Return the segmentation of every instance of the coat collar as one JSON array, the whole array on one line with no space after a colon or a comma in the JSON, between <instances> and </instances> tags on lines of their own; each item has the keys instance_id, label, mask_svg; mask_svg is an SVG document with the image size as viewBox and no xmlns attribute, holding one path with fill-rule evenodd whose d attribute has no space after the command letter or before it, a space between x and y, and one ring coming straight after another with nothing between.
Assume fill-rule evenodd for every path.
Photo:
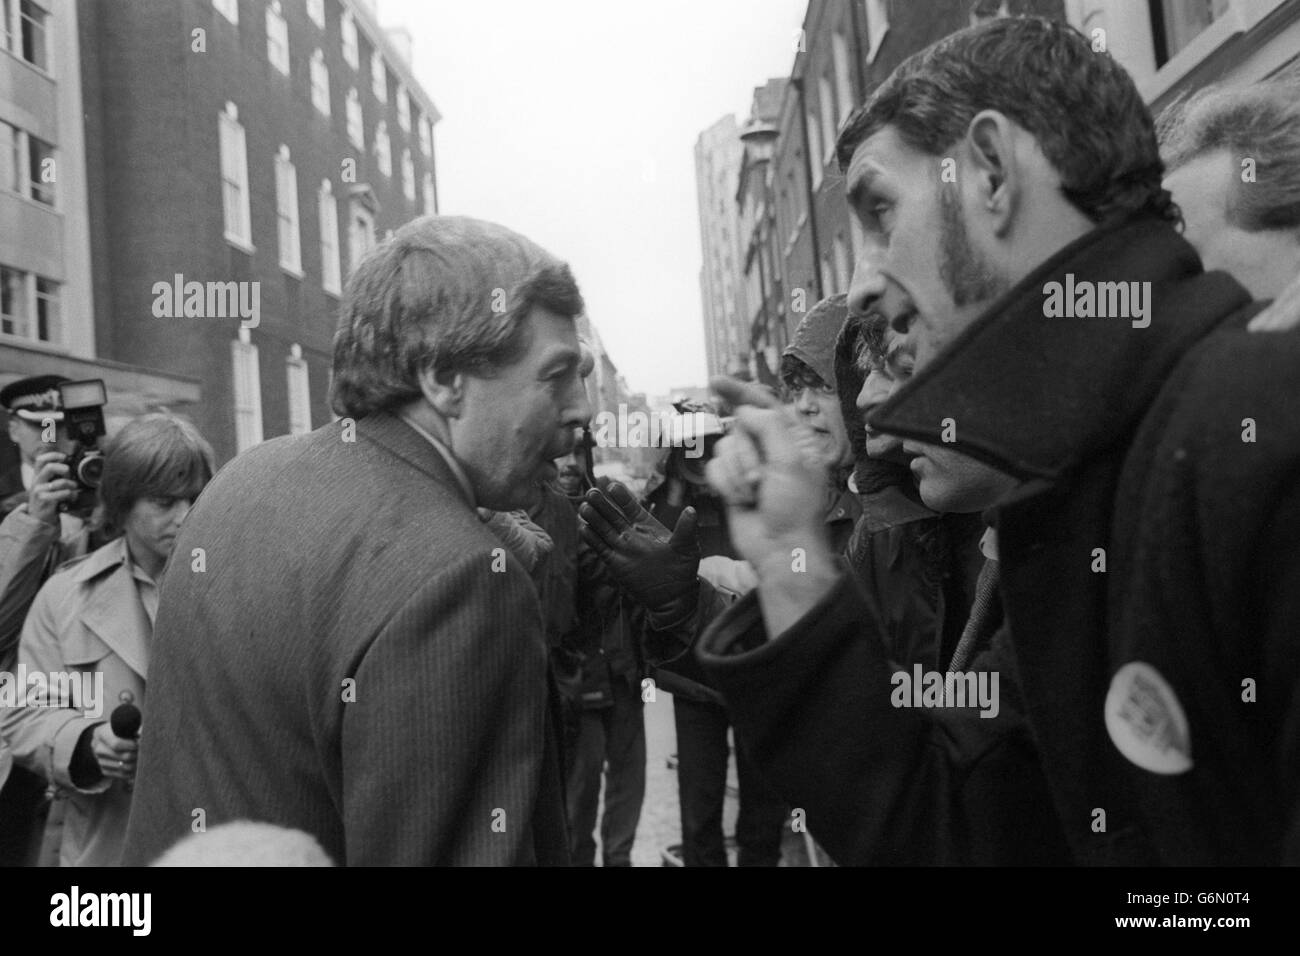
<instances>
[{"instance_id":1,"label":"coat collar","mask_svg":"<svg viewBox=\"0 0 1300 956\"><path fill-rule=\"evenodd\" d=\"M454 472L444 456L450 454L439 449L410 425L397 416L386 412L369 415L357 421L357 429L360 434L385 448L417 469L453 489L469 508L475 505L467 480L463 482Z\"/></svg>"},{"instance_id":2,"label":"coat collar","mask_svg":"<svg viewBox=\"0 0 1300 956\"><path fill-rule=\"evenodd\" d=\"M143 678L147 678L148 645L152 629L138 593L124 538L120 537L93 552L71 570L74 583L90 586L88 596L78 615L81 622L97 636L133 670Z\"/></svg>"},{"instance_id":3,"label":"coat collar","mask_svg":"<svg viewBox=\"0 0 1300 956\"><path fill-rule=\"evenodd\" d=\"M1224 273L1203 273L1195 251L1167 223L1141 217L1094 230L1052 256L969 326L923 371L868 417L871 425L880 430L941 445L945 418L954 421L959 449L1017 477L1054 480L1078 462L1122 437L1150 404L1175 363L1199 339L1251 301L1244 289ZM1077 289L1080 282L1150 282L1151 324L1137 329L1128 318L1045 318L1046 283L1065 282L1068 273Z\"/></svg>"}]
</instances>

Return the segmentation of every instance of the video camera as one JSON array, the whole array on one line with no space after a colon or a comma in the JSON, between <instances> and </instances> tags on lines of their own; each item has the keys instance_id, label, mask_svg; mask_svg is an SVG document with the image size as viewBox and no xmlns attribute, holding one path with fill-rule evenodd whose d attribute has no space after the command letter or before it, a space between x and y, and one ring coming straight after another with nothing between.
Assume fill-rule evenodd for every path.
<instances>
[{"instance_id":1,"label":"video camera","mask_svg":"<svg viewBox=\"0 0 1300 956\"><path fill-rule=\"evenodd\" d=\"M76 447L67 460L71 476L79 486L78 496L66 506L69 512L88 515L95 505L104 470L104 456L97 442L106 432L103 408L107 401L105 386L103 380L95 379L61 383L59 387L64 416L64 425L70 437L76 441Z\"/></svg>"}]
</instances>

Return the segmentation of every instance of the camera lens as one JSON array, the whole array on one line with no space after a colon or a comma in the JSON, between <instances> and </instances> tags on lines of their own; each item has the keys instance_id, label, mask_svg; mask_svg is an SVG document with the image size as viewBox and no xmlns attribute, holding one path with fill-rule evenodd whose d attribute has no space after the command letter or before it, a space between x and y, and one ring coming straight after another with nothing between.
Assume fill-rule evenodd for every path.
<instances>
[{"instance_id":1,"label":"camera lens","mask_svg":"<svg viewBox=\"0 0 1300 956\"><path fill-rule=\"evenodd\" d=\"M102 455L87 455L79 464L77 471L77 477L82 484L88 487L96 488L100 486L104 467L104 460Z\"/></svg>"}]
</instances>

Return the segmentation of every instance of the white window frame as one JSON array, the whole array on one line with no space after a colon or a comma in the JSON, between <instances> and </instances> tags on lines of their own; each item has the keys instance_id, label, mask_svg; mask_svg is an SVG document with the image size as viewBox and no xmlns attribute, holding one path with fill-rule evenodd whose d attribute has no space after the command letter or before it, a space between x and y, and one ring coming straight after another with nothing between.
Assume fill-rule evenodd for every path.
<instances>
[{"instance_id":1,"label":"white window frame","mask_svg":"<svg viewBox=\"0 0 1300 956\"><path fill-rule=\"evenodd\" d=\"M62 283L36 274L30 274L31 292L33 308L31 319L33 340L55 346L61 346L63 342L63 322L61 306L61 297ZM55 332L52 337L41 338L39 330L41 303L43 299L53 307ZM40 285L43 281L53 287L53 291L44 293L40 292Z\"/></svg>"},{"instance_id":2,"label":"white window frame","mask_svg":"<svg viewBox=\"0 0 1300 956\"><path fill-rule=\"evenodd\" d=\"M237 337L231 344L233 386L232 393L235 418L237 453L241 453L263 441L262 406L260 384L260 375L257 346L251 343L250 329L241 326Z\"/></svg>"},{"instance_id":3,"label":"white window frame","mask_svg":"<svg viewBox=\"0 0 1300 956\"><path fill-rule=\"evenodd\" d=\"M812 188L815 192L820 186L823 177L825 164L822 157L822 148L819 118L810 109L806 111L806 122L809 140L808 147L809 164L812 171Z\"/></svg>"},{"instance_id":4,"label":"white window frame","mask_svg":"<svg viewBox=\"0 0 1300 956\"><path fill-rule=\"evenodd\" d=\"M294 342L286 359L286 377L288 406L289 432L292 435L308 434L311 430L311 408L309 370L308 363L303 359L300 345Z\"/></svg>"},{"instance_id":5,"label":"white window frame","mask_svg":"<svg viewBox=\"0 0 1300 956\"><path fill-rule=\"evenodd\" d=\"M324 179L318 192L318 215L322 263L321 278L324 291L337 297L341 295L342 270L341 265L337 202L333 194L331 180Z\"/></svg>"},{"instance_id":6,"label":"white window frame","mask_svg":"<svg viewBox=\"0 0 1300 956\"><path fill-rule=\"evenodd\" d=\"M436 213L436 195L434 184L433 176L431 172L426 172L423 177L422 190L423 210L426 215L431 215Z\"/></svg>"},{"instance_id":7,"label":"white window frame","mask_svg":"<svg viewBox=\"0 0 1300 956\"><path fill-rule=\"evenodd\" d=\"M386 121L380 120L376 126L374 134L374 151L379 171L387 177L392 177L392 163L391 140L387 131Z\"/></svg>"},{"instance_id":8,"label":"white window frame","mask_svg":"<svg viewBox=\"0 0 1300 956\"><path fill-rule=\"evenodd\" d=\"M325 29L325 9L324 0L306 0L306 8L310 19L321 29Z\"/></svg>"},{"instance_id":9,"label":"white window frame","mask_svg":"<svg viewBox=\"0 0 1300 956\"><path fill-rule=\"evenodd\" d=\"M359 262L377 243L373 213L355 198L349 205L349 227L348 231L350 260L349 267L353 271ZM366 230L365 241L359 241L363 228ZM365 220L364 228L358 226L358 220Z\"/></svg>"},{"instance_id":10,"label":"white window frame","mask_svg":"<svg viewBox=\"0 0 1300 956\"><path fill-rule=\"evenodd\" d=\"M819 104L819 117L821 122L822 150L821 160L824 165L829 162L834 154L836 138L836 115L834 93L831 83L824 70L818 78Z\"/></svg>"},{"instance_id":11,"label":"white window frame","mask_svg":"<svg viewBox=\"0 0 1300 956\"><path fill-rule=\"evenodd\" d=\"M432 155L432 124L426 116L421 116L418 122L420 143L421 151L426 158Z\"/></svg>"},{"instance_id":12,"label":"white window frame","mask_svg":"<svg viewBox=\"0 0 1300 956\"><path fill-rule=\"evenodd\" d=\"M837 127L841 129L854 109L852 83L847 41L843 33L837 30L832 37L832 53L835 76L838 105Z\"/></svg>"},{"instance_id":13,"label":"white window frame","mask_svg":"<svg viewBox=\"0 0 1300 956\"><path fill-rule=\"evenodd\" d=\"M12 7L12 20L7 26L10 32L10 42L8 48L16 57L31 67L48 75L54 75L53 45L50 34L52 26L53 14L49 6L49 0L28 0L29 4L45 14L39 24L41 43L41 51L39 57L44 59L43 64L26 57L23 52L23 33L24 21L31 19L22 10L22 0L14 0Z\"/></svg>"},{"instance_id":14,"label":"white window frame","mask_svg":"<svg viewBox=\"0 0 1300 956\"><path fill-rule=\"evenodd\" d=\"M403 148L401 156L401 169L403 192L407 199L413 203L416 199L414 165L413 159L409 148Z\"/></svg>"},{"instance_id":15,"label":"white window frame","mask_svg":"<svg viewBox=\"0 0 1300 956\"><path fill-rule=\"evenodd\" d=\"M354 16L351 10L344 10L340 20L341 42L342 55L345 61L355 70L359 70L359 46L357 29Z\"/></svg>"},{"instance_id":16,"label":"white window frame","mask_svg":"<svg viewBox=\"0 0 1300 956\"><path fill-rule=\"evenodd\" d=\"M864 10L866 17L869 44L866 56L867 62L873 63L890 27L888 0L864 0Z\"/></svg>"},{"instance_id":17,"label":"white window frame","mask_svg":"<svg viewBox=\"0 0 1300 956\"><path fill-rule=\"evenodd\" d=\"M288 145L281 144L275 160L277 231L280 267L298 278L302 277L299 209L295 166L292 162Z\"/></svg>"},{"instance_id":18,"label":"white window frame","mask_svg":"<svg viewBox=\"0 0 1300 956\"><path fill-rule=\"evenodd\" d=\"M364 150L364 128L362 106L356 86L349 88L345 104L347 132L350 141L357 149Z\"/></svg>"},{"instance_id":19,"label":"white window frame","mask_svg":"<svg viewBox=\"0 0 1300 956\"><path fill-rule=\"evenodd\" d=\"M323 51L318 47L313 53L310 62L310 77L313 105L320 114L327 117L331 115L330 91L328 67L325 61Z\"/></svg>"},{"instance_id":20,"label":"white window frame","mask_svg":"<svg viewBox=\"0 0 1300 956\"><path fill-rule=\"evenodd\" d=\"M411 130L411 115L409 94L403 85L398 84L396 91L396 102L399 125L402 130L408 134Z\"/></svg>"},{"instance_id":21,"label":"white window frame","mask_svg":"<svg viewBox=\"0 0 1300 956\"><path fill-rule=\"evenodd\" d=\"M371 55L371 67L372 91L377 100L382 103L387 103L388 98L387 91L387 71L381 54L378 48L373 48Z\"/></svg>"},{"instance_id":22,"label":"white window frame","mask_svg":"<svg viewBox=\"0 0 1300 956\"><path fill-rule=\"evenodd\" d=\"M0 177L0 191L18 195L23 195L24 171L25 165L23 157L27 155L24 145L24 130L5 120L0 120L0 129L10 130L10 147L6 149L0 148L0 161L7 170L6 176Z\"/></svg>"},{"instance_id":23,"label":"white window frame","mask_svg":"<svg viewBox=\"0 0 1300 956\"><path fill-rule=\"evenodd\" d=\"M223 195L224 238L232 244L249 252L253 251L251 232L251 216L245 130L238 120L238 109L233 103L227 102L225 108L219 115L220 160ZM230 192L233 188L235 194L232 201ZM238 219L231 223L232 213Z\"/></svg>"},{"instance_id":24,"label":"white window frame","mask_svg":"<svg viewBox=\"0 0 1300 956\"><path fill-rule=\"evenodd\" d=\"M287 22L284 17L280 0L271 0L266 9L265 21L267 38L267 54L268 60L274 68L285 76L290 75L290 63L288 29Z\"/></svg>"}]
</instances>

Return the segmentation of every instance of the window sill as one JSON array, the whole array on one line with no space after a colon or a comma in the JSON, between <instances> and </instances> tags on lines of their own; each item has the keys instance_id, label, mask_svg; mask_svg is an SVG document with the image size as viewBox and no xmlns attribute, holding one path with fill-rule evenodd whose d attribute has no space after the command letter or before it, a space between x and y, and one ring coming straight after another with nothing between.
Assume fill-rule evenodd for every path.
<instances>
[{"instance_id":1,"label":"window sill","mask_svg":"<svg viewBox=\"0 0 1300 956\"><path fill-rule=\"evenodd\" d=\"M66 345L52 343L0 331L0 346L17 346L44 353L64 355L69 354L70 350Z\"/></svg>"},{"instance_id":2,"label":"window sill","mask_svg":"<svg viewBox=\"0 0 1300 956\"><path fill-rule=\"evenodd\" d=\"M50 214L62 217L64 212L56 205L51 205L35 199L24 193L0 187L0 196L6 196L20 201L33 208L38 209Z\"/></svg>"},{"instance_id":3,"label":"window sill","mask_svg":"<svg viewBox=\"0 0 1300 956\"><path fill-rule=\"evenodd\" d=\"M256 247L246 240L240 237L226 233L222 236L228 244L242 252L249 255L254 255L256 251Z\"/></svg>"},{"instance_id":4,"label":"window sill","mask_svg":"<svg viewBox=\"0 0 1300 956\"><path fill-rule=\"evenodd\" d=\"M4 47L0 47L0 52L4 53L16 62L22 64L34 72L39 76L52 82L57 82L57 76L51 71L35 64L9 49Z\"/></svg>"}]
</instances>

